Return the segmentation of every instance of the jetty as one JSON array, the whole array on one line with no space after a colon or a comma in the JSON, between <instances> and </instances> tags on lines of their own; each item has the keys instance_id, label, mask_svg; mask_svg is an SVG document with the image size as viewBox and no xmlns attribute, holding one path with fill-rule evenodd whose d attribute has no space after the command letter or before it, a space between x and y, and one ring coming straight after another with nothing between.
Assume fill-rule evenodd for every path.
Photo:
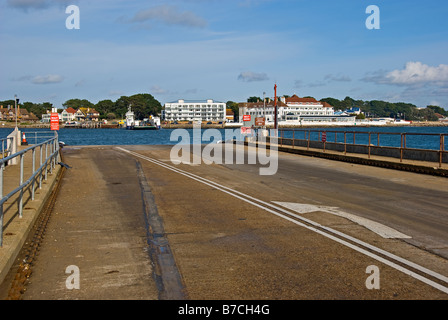
<instances>
[{"instance_id":1,"label":"jetty","mask_svg":"<svg viewBox=\"0 0 448 320\"><path fill-rule=\"evenodd\" d=\"M27 188L22 195L25 207L22 218L13 212L16 206L12 204L3 226L4 244L0 249L0 256L14 263L0 266L3 280L0 289L1 298L30 300L51 299L212 300L391 299L446 299L448 295L447 271L448 247L446 212L448 197L445 177L425 172L396 169L411 165L431 168L438 167L432 162L354 153L300 146L297 141L270 141L268 149L250 140L239 143L224 143L192 149L189 155L191 162L173 163L170 159L173 146L67 146L57 149L58 161L51 172L47 171L49 189L39 189L42 197L31 199L32 194ZM369 267L380 273L381 289L368 288ZM232 150L234 159L209 158L211 146L217 153ZM28 221L30 206L41 207L41 219ZM275 175L260 175L260 169L274 164L278 165ZM18 166L3 167L3 177L17 175ZM32 261L24 270L22 262L32 254ZM30 169L32 158L26 157L24 167ZM12 242L23 244L11 251ZM366 165L368 161L390 165ZM337 153L342 158L334 159L328 155ZM444 161L440 170L448 170ZM269 161L261 161L263 154Z\"/></svg>"}]
</instances>

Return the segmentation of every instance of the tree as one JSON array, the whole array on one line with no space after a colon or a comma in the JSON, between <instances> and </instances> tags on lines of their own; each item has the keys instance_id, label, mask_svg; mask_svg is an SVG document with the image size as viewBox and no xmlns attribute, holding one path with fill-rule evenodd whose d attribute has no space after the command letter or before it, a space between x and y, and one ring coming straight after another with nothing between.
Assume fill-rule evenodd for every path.
<instances>
[{"instance_id":1,"label":"tree","mask_svg":"<svg viewBox=\"0 0 448 320\"><path fill-rule=\"evenodd\" d=\"M76 110L80 108L94 108L94 104L89 101L85 99L70 99L68 100L62 104L65 108L67 108L71 107Z\"/></svg>"},{"instance_id":2,"label":"tree","mask_svg":"<svg viewBox=\"0 0 448 320\"><path fill-rule=\"evenodd\" d=\"M249 103L255 103L263 100L259 97L253 96L247 99L248 104Z\"/></svg>"},{"instance_id":3,"label":"tree","mask_svg":"<svg viewBox=\"0 0 448 320\"><path fill-rule=\"evenodd\" d=\"M342 102L340 100L333 98L329 97L327 98L321 99L322 102L326 102L332 106L336 109L344 109L343 105L342 107Z\"/></svg>"},{"instance_id":4,"label":"tree","mask_svg":"<svg viewBox=\"0 0 448 320\"><path fill-rule=\"evenodd\" d=\"M436 113L438 113L445 116L448 116L448 111L439 106L430 105L426 107L432 110Z\"/></svg>"},{"instance_id":5,"label":"tree","mask_svg":"<svg viewBox=\"0 0 448 320\"><path fill-rule=\"evenodd\" d=\"M94 106L95 110L99 112L101 116L102 115L106 115L109 113L113 113L115 110L115 105L113 101L109 100L101 100Z\"/></svg>"},{"instance_id":6,"label":"tree","mask_svg":"<svg viewBox=\"0 0 448 320\"><path fill-rule=\"evenodd\" d=\"M231 101L228 101L226 104L227 109L231 109L233 111L234 115L234 121L237 122L239 121L239 104L235 102Z\"/></svg>"},{"instance_id":7,"label":"tree","mask_svg":"<svg viewBox=\"0 0 448 320\"><path fill-rule=\"evenodd\" d=\"M151 115L154 116L158 115L161 111L162 107L159 101L158 101L150 94L137 94L129 97L125 96L120 97L115 103L115 114L125 114L130 106L131 107L136 119L141 119L147 118Z\"/></svg>"}]
</instances>

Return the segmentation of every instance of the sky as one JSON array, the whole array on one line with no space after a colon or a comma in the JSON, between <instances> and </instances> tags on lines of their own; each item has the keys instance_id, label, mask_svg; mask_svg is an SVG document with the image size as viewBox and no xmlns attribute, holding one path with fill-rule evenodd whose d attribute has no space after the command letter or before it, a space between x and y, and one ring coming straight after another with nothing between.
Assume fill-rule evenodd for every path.
<instances>
[{"instance_id":1,"label":"sky","mask_svg":"<svg viewBox=\"0 0 448 320\"><path fill-rule=\"evenodd\" d=\"M0 0L0 100L14 99L14 94L23 102L49 102L58 107L71 98L86 99L94 103L108 99L115 101L120 97L141 93L151 93L162 104L180 99L245 102L251 96L274 97L274 84L278 85L278 95L312 96L319 100L328 97L343 99L348 95L354 99L412 103L418 106L438 105L448 110L448 1L444 0L313 0L94 0ZM79 17L70 9L72 5L79 9ZM375 5L378 10L367 10L370 5ZM72 28L78 20L80 28Z\"/></svg>"}]
</instances>

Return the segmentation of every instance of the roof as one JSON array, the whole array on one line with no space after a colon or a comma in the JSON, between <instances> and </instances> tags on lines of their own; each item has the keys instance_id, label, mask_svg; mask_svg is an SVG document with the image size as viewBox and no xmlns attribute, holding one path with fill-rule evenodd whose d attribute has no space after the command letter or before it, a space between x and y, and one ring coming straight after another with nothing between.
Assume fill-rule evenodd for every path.
<instances>
[{"instance_id":1,"label":"roof","mask_svg":"<svg viewBox=\"0 0 448 320\"><path fill-rule=\"evenodd\" d=\"M216 101L212 99L198 100L193 100L177 99L179 100L168 102L166 103L171 104L176 104L180 103L189 104L199 103L206 104L210 103L217 104L221 104L225 102L222 102Z\"/></svg>"},{"instance_id":2,"label":"roof","mask_svg":"<svg viewBox=\"0 0 448 320\"><path fill-rule=\"evenodd\" d=\"M309 102L319 102L316 99L312 98L301 98L296 95L292 95L294 96L285 99L286 101L286 103L292 103Z\"/></svg>"},{"instance_id":3,"label":"roof","mask_svg":"<svg viewBox=\"0 0 448 320\"><path fill-rule=\"evenodd\" d=\"M26 109L22 108L20 110L19 108L19 113L22 115L29 115L29 113Z\"/></svg>"},{"instance_id":4,"label":"roof","mask_svg":"<svg viewBox=\"0 0 448 320\"><path fill-rule=\"evenodd\" d=\"M323 107L328 108L333 108L333 106L326 102L321 102L323 105Z\"/></svg>"},{"instance_id":5,"label":"roof","mask_svg":"<svg viewBox=\"0 0 448 320\"><path fill-rule=\"evenodd\" d=\"M275 105L273 100L269 100L271 101L266 101L266 104L265 104L261 101L262 102L253 102L239 103L239 107L242 108L244 107L249 108L263 108L265 105L267 108L270 107L274 107ZM277 101L277 107L286 107L288 106L284 103L280 101Z\"/></svg>"},{"instance_id":6,"label":"roof","mask_svg":"<svg viewBox=\"0 0 448 320\"><path fill-rule=\"evenodd\" d=\"M76 110L74 108L70 107L65 110L65 111L69 113L75 114L76 112Z\"/></svg>"}]
</instances>

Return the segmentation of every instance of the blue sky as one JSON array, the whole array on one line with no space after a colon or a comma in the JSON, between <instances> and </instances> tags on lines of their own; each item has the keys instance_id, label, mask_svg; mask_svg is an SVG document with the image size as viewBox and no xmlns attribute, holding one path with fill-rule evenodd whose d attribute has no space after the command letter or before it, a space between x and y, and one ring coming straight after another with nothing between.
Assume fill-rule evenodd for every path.
<instances>
[{"instance_id":1,"label":"blue sky","mask_svg":"<svg viewBox=\"0 0 448 320\"><path fill-rule=\"evenodd\" d=\"M94 103L107 99L114 101L124 94L128 96L138 93L150 93L162 103L180 99L213 99L225 102L229 100L242 102L251 96L274 96L273 87L277 82L279 95L313 96L318 99L328 97L370 100L377 99L394 102L401 101L423 106L434 103L448 109L448 0L411 1L351 0L164 0L141 1L135 0L0 0L0 100L12 99L16 93L21 101L50 102L59 108L65 100L73 98L87 99ZM80 9L80 30L66 28L66 7L74 4ZM376 5L380 10L380 30L366 29L366 7Z\"/></svg>"}]
</instances>

